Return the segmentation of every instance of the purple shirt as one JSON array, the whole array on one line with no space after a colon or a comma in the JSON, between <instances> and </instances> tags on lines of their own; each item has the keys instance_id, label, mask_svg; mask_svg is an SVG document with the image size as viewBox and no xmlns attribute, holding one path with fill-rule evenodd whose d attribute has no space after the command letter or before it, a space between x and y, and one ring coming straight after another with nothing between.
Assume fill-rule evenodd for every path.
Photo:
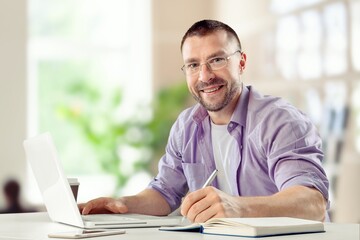
<instances>
[{"instance_id":1,"label":"purple shirt","mask_svg":"<svg viewBox=\"0 0 360 240\"><path fill-rule=\"evenodd\" d=\"M280 98L261 95L250 86L246 86L243 90L234 112L227 128L230 134L236 139L239 149L240 155L230 154L229 156L233 159L231 168L234 171L228 172L231 188L236 189L239 196L264 196L271 195L292 186L299 185L317 188L328 200L328 180L321 163L323 156L321 139L315 127L303 113ZM155 189L163 195L173 211L180 206L182 197L189 191L200 189L215 167L214 157L211 139L211 129L210 118L207 112L201 105L197 104L181 113L172 127L166 149L166 153L159 161L159 173L149 185L149 188ZM215 178L213 186L218 186Z\"/></svg>"}]
</instances>

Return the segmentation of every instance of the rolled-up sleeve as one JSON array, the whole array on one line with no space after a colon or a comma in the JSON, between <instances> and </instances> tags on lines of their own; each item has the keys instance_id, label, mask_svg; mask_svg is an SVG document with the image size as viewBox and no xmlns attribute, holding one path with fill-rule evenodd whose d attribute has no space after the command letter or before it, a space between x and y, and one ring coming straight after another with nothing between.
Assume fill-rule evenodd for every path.
<instances>
[{"instance_id":1,"label":"rolled-up sleeve","mask_svg":"<svg viewBox=\"0 0 360 240\"><path fill-rule=\"evenodd\" d=\"M280 111L279 114L274 113L272 117L273 127L270 139L265 136L266 141L265 145L268 158L269 174L279 190L283 190L292 186L299 185L316 188L324 197L327 201L329 197L328 193L329 183L325 172L322 166L323 153L321 149L321 139L314 125L304 116L300 114L292 115L292 112ZM273 122L276 118L276 123Z\"/></svg>"},{"instance_id":2,"label":"rolled-up sleeve","mask_svg":"<svg viewBox=\"0 0 360 240\"><path fill-rule=\"evenodd\" d=\"M164 156L160 159L158 167L158 173L156 177L149 183L148 187L157 191L163 196L168 203L172 211L173 211L180 206L182 197L187 193L188 189L186 178L185 178L182 166L182 156L180 152L181 132L181 125L178 119L173 126L170 131L168 143L166 147L166 152Z\"/></svg>"}]
</instances>

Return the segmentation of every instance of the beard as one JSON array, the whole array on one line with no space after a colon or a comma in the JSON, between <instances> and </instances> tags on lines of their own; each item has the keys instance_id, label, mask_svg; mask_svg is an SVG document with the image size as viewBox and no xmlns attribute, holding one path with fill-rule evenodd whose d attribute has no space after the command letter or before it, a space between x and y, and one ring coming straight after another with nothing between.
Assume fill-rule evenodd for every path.
<instances>
[{"instance_id":1,"label":"beard","mask_svg":"<svg viewBox=\"0 0 360 240\"><path fill-rule=\"evenodd\" d=\"M192 93L193 98L203 106L207 111L216 112L221 110L229 104L234 98L239 91L241 85L240 81L230 81L226 82L225 80L217 78L214 78L214 79L206 83L205 82L201 82L196 85L196 94ZM206 87L210 87L213 85L221 85L221 88L226 88L226 92L222 99L216 102L207 102L201 97L200 90Z\"/></svg>"}]
</instances>

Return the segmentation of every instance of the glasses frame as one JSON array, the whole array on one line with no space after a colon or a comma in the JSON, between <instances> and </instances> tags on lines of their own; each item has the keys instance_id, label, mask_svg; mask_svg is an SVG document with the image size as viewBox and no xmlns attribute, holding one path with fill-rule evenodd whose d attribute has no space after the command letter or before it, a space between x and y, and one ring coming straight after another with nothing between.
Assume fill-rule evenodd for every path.
<instances>
[{"instance_id":1,"label":"glasses frame","mask_svg":"<svg viewBox=\"0 0 360 240\"><path fill-rule=\"evenodd\" d=\"M229 55L225 57L215 57L210 59L203 63L200 63L196 72L193 72L187 73L186 67L185 63L181 68L181 71L186 75L191 76L197 74L201 71L201 67L202 65L206 65L209 70L212 71L216 71L221 69L227 66L229 59L237 53L240 52L238 53L242 54L242 51L240 50L236 50L236 51ZM209 62L214 59L216 59L217 58L223 58L225 60L225 64L219 68L213 70Z\"/></svg>"}]
</instances>

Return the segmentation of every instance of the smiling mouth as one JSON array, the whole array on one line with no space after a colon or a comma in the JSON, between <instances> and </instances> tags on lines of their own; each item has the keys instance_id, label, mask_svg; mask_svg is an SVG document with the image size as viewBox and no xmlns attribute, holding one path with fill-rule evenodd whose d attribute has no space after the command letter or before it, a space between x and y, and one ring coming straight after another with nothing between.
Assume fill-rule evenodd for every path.
<instances>
[{"instance_id":1,"label":"smiling mouth","mask_svg":"<svg viewBox=\"0 0 360 240\"><path fill-rule=\"evenodd\" d=\"M206 89L201 90L202 92L207 93L212 93L222 88L224 86L218 86L218 87Z\"/></svg>"}]
</instances>

